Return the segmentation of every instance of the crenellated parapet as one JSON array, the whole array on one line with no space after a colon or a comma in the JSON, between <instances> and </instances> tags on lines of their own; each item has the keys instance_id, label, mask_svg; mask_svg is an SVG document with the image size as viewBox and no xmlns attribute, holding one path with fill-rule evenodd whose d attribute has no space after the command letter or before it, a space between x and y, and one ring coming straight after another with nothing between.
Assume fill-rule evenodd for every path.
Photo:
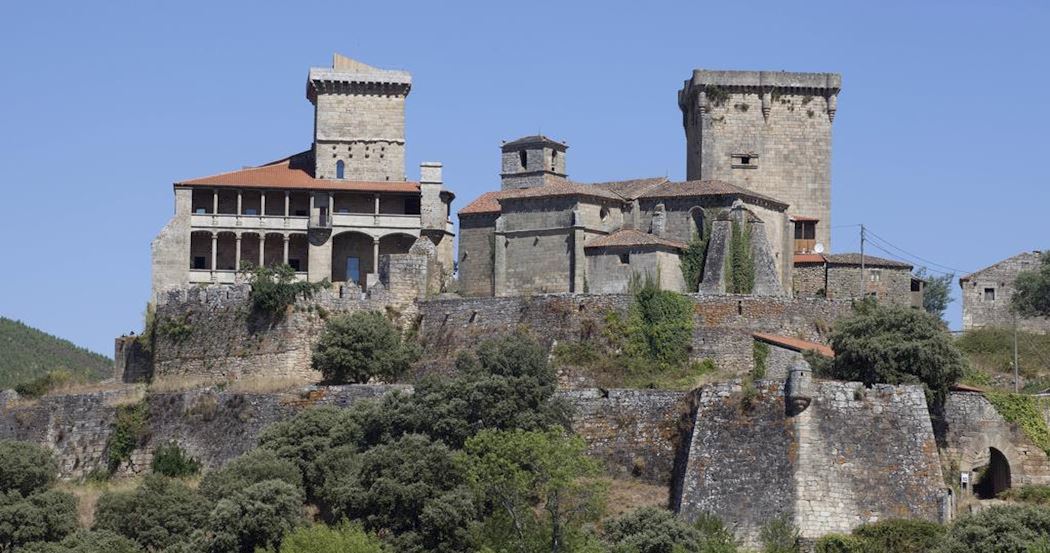
<instances>
[{"instance_id":1,"label":"crenellated parapet","mask_svg":"<svg viewBox=\"0 0 1050 553\"><path fill-rule=\"evenodd\" d=\"M679 92L679 105L683 113L695 112L701 114L709 113L713 104L725 103L723 94L737 93L758 95L761 99L761 107L764 118L768 120L774 100L786 95L824 97L827 102L825 112L829 119L833 121L837 107L837 96L841 88L841 75L833 73L804 73L777 71L719 71L696 69Z\"/></svg>"}]
</instances>

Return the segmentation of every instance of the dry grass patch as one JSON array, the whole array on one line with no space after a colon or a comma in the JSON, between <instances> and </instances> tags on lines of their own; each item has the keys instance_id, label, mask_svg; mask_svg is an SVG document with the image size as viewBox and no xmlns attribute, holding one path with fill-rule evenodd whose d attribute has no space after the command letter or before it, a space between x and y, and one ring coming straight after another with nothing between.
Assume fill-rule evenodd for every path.
<instances>
[{"instance_id":1,"label":"dry grass patch","mask_svg":"<svg viewBox=\"0 0 1050 553\"><path fill-rule=\"evenodd\" d=\"M217 385L227 382L225 380L214 377L186 375L158 376L149 384L149 391L153 393L174 393L203 388Z\"/></svg>"},{"instance_id":2,"label":"dry grass patch","mask_svg":"<svg viewBox=\"0 0 1050 553\"><path fill-rule=\"evenodd\" d=\"M663 508L668 508L670 490L668 486L651 484L631 479L611 479L609 485L607 508L605 518L616 518L639 507L652 506Z\"/></svg>"},{"instance_id":3,"label":"dry grass patch","mask_svg":"<svg viewBox=\"0 0 1050 553\"><path fill-rule=\"evenodd\" d=\"M260 394L282 392L297 390L315 383L317 379L303 375L298 376L251 376L238 379L229 382L227 389L233 392L243 393Z\"/></svg>"},{"instance_id":4,"label":"dry grass patch","mask_svg":"<svg viewBox=\"0 0 1050 553\"><path fill-rule=\"evenodd\" d=\"M114 491L129 491L135 488L140 484L142 477L130 477L103 481L88 480L81 482L61 482L57 485L57 489L70 493L76 497L77 503L78 522L82 528L90 528L94 522L95 510L99 497L105 492Z\"/></svg>"}]
</instances>

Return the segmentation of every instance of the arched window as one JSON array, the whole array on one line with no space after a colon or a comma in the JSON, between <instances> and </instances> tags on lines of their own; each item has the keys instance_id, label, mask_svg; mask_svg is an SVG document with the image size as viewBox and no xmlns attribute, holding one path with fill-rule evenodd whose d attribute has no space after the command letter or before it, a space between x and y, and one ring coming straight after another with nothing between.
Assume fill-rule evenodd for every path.
<instances>
[{"instance_id":1,"label":"arched window","mask_svg":"<svg viewBox=\"0 0 1050 553\"><path fill-rule=\"evenodd\" d=\"M557 161L557 156L558 152L556 150L552 150L551 167L551 171L556 171Z\"/></svg>"},{"instance_id":2,"label":"arched window","mask_svg":"<svg viewBox=\"0 0 1050 553\"><path fill-rule=\"evenodd\" d=\"M526 150L523 150L519 151L519 158L520 164L523 169L527 167L527 152Z\"/></svg>"},{"instance_id":3,"label":"arched window","mask_svg":"<svg viewBox=\"0 0 1050 553\"><path fill-rule=\"evenodd\" d=\"M689 213L690 217L691 237L693 239L703 239L704 227L704 216L703 209L697 206L690 209Z\"/></svg>"},{"instance_id":4,"label":"arched window","mask_svg":"<svg viewBox=\"0 0 1050 553\"><path fill-rule=\"evenodd\" d=\"M345 166L344 161L340 160L336 162L336 179L345 179Z\"/></svg>"}]
</instances>

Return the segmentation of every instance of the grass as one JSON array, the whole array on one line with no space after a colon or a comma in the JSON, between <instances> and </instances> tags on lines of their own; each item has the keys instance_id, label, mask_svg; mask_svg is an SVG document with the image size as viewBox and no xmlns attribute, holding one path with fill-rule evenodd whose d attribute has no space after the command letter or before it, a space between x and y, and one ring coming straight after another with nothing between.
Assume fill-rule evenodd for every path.
<instances>
[{"instance_id":1,"label":"grass","mask_svg":"<svg viewBox=\"0 0 1050 553\"><path fill-rule=\"evenodd\" d=\"M652 506L666 508L669 502L669 490L668 486L651 484L631 479L611 479L609 483L606 512L603 518L610 519L616 518L639 507Z\"/></svg>"},{"instance_id":2,"label":"grass","mask_svg":"<svg viewBox=\"0 0 1050 553\"><path fill-rule=\"evenodd\" d=\"M77 500L78 521L81 527L90 528L94 521L95 509L98 499L103 493L111 491L129 491L137 487L141 481L142 477L125 478L105 480L96 480L88 479L78 482L61 482L57 483L57 489L73 494Z\"/></svg>"},{"instance_id":3,"label":"grass","mask_svg":"<svg viewBox=\"0 0 1050 553\"><path fill-rule=\"evenodd\" d=\"M1009 328L987 328L968 331L956 340L956 344L967 357L972 368L990 374L1013 372L1013 330ZM1019 373L1030 380L1050 376L1050 335L1043 335L1019 331L1017 335Z\"/></svg>"},{"instance_id":4,"label":"grass","mask_svg":"<svg viewBox=\"0 0 1050 553\"><path fill-rule=\"evenodd\" d=\"M274 376L262 375L252 375L234 379L228 379L200 376L178 375L155 378L149 386L149 391L153 393L176 393L209 387L215 387L232 392L254 394L274 393L292 391L317 383L319 375Z\"/></svg>"}]
</instances>

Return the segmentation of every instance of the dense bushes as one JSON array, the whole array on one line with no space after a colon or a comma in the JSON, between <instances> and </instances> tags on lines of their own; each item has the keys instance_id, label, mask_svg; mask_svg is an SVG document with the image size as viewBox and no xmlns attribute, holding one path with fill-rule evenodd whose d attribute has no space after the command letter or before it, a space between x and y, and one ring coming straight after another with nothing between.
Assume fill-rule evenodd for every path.
<instances>
[{"instance_id":1,"label":"dense bushes","mask_svg":"<svg viewBox=\"0 0 1050 553\"><path fill-rule=\"evenodd\" d=\"M1050 509L1028 506L997 506L958 519L948 530L942 544L935 552L940 553L1030 553L1050 551L1048 540L1050 533Z\"/></svg>"},{"instance_id":2,"label":"dense bushes","mask_svg":"<svg viewBox=\"0 0 1050 553\"><path fill-rule=\"evenodd\" d=\"M200 470L201 464L190 456L176 443L169 443L159 446L154 453L151 466L154 473L170 477L185 477L197 474Z\"/></svg>"},{"instance_id":3,"label":"dense bushes","mask_svg":"<svg viewBox=\"0 0 1050 553\"><path fill-rule=\"evenodd\" d=\"M1017 275L1014 285L1016 290L1011 298L1011 308L1022 316L1031 317L1039 316L1050 317L1050 252L1045 252L1041 257L1040 266L1034 270L1021 272Z\"/></svg>"},{"instance_id":4,"label":"dense bushes","mask_svg":"<svg viewBox=\"0 0 1050 553\"><path fill-rule=\"evenodd\" d=\"M253 310L257 313L269 317L278 318L282 317L289 307L299 298L309 298L318 290L328 285L327 281L319 283L312 283L296 280L295 269L285 264L272 267L251 267L244 270L251 285L250 298Z\"/></svg>"},{"instance_id":5,"label":"dense bushes","mask_svg":"<svg viewBox=\"0 0 1050 553\"><path fill-rule=\"evenodd\" d=\"M414 344L403 342L400 332L381 312L358 312L333 318L329 320L312 356L313 368L321 372L325 381L332 383L362 383L374 378L390 381L401 375L418 356L419 352Z\"/></svg>"},{"instance_id":6,"label":"dense bushes","mask_svg":"<svg viewBox=\"0 0 1050 553\"><path fill-rule=\"evenodd\" d=\"M80 530L57 542L36 542L19 549L19 553L142 553L145 551L135 542L114 532L98 530Z\"/></svg>"},{"instance_id":7,"label":"dense bushes","mask_svg":"<svg viewBox=\"0 0 1050 553\"><path fill-rule=\"evenodd\" d=\"M948 388L962 376L965 364L962 357L940 319L923 311L902 307L874 305L865 302L860 304L854 315L835 324L830 341L836 355L830 362L818 363L815 369L820 376L846 380L860 381L868 385L876 383L903 384L925 384L935 405L942 404L947 395Z\"/></svg>"},{"instance_id":8,"label":"dense bushes","mask_svg":"<svg viewBox=\"0 0 1050 553\"><path fill-rule=\"evenodd\" d=\"M0 441L0 491L6 492L15 491L24 497L48 488L54 481L58 466L51 453L44 448L28 443L8 440Z\"/></svg>"},{"instance_id":9,"label":"dense bushes","mask_svg":"<svg viewBox=\"0 0 1050 553\"><path fill-rule=\"evenodd\" d=\"M76 499L69 494L49 489L54 482L57 466L49 451L36 445L5 440L0 442L0 551L8 551L34 541L54 541L62 539L76 529Z\"/></svg>"},{"instance_id":10,"label":"dense bushes","mask_svg":"<svg viewBox=\"0 0 1050 553\"><path fill-rule=\"evenodd\" d=\"M299 528L285 536L279 550L275 553L383 553L387 550L379 539L373 535L365 532L359 527L344 523L335 527L320 525ZM271 548L268 552L274 552Z\"/></svg>"},{"instance_id":11,"label":"dense bushes","mask_svg":"<svg viewBox=\"0 0 1050 553\"><path fill-rule=\"evenodd\" d=\"M210 504L205 498L182 482L164 477L153 475L147 477L139 487L131 491L105 493L99 498L96 508L95 529L108 530L132 539L148 550L160 550L188 539L194 531L207 526Z\"/></svg>"},{"instance_id":12,"label":"dense bushes","mask_svg":"<svg viewBox=\"0 0 1050 553\"><path fill-rule=\"evenodd\" d=\"M707 515L701 515L695 524L690 525L666 509L651 507L644 507L628 513L605 524L603 538L612 553L736 553L737 548L732 535L717 518Z\"/></svg>"}]
</instances>

